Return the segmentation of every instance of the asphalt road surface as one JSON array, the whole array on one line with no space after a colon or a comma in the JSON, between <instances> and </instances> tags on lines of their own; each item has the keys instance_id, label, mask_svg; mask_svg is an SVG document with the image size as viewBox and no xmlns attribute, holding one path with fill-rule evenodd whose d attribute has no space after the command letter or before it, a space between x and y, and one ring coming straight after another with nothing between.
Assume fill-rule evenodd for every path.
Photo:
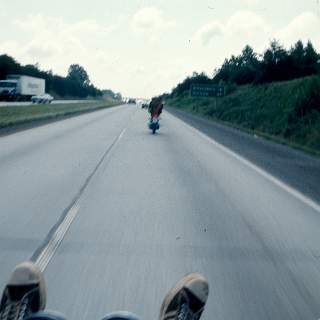
<instances>
[{"instance_id":1,"label":"asphalt road surface","mask_svg":"<svg viewBox=\"0 0 320 320\"><path fill-rule=\"evenodd\" d=\"M315 201L320 203L320 157L312 156L286 146L261 138L256 135L249 134L228 126L223 125L181 110L169 108L170 112L215 140L224 146L242 156L278 178L309 197Z\"/></svg>"},{"instance_id":2,"label":"asphalt road surface","mask_svg":"<svg viewBox=\"0 0 320 320\"><path fill-rule=\"evenodd\" d=\"M122 106L80 116L13 134L0 139L0 263L1 268L0 285L4 285L13 266L19 261L32 257L44 271L48 287L48 308L59 310L72 320L99 319L108 312L118 309L125 309L135 312L145 320L156 319L164 294L182 276L191 271L199 271L205 274L209 280L211 291L203 319L320 319L320 209L319 205L274 176L170 114L164 112L159 133L153 136L146 127L147 117L146 112L133 106Z\"/></svg>"}]
</instances>

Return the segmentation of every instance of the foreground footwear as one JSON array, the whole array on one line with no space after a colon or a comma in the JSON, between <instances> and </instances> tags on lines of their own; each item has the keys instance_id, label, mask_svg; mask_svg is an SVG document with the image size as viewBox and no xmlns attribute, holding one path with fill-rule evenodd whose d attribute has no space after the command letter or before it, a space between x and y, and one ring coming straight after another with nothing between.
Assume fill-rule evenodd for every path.
<instances>
[{"instance_id":1,"label":"foreground footwear","mask_svg":"<svg viewBox=\"0 0 320 320\"><path fill-rule=\"evenodd\" d=\"M170 290L164 299L161 307L159 320L199 320L204 309L208 296L209 292L209 288L208 283L204 276L198 273L191 273L184 277L177 283L175 287Z\"/></svg>"},{"instance_id":2,"label":"foreground footwear","mask_svg":"<svg viewBox=\"0 0 320 320\"><path fill-rule=\"evenodd\" d=\"M119 311L108 314L101 320L139 320L138 316L137 316L132 313L124 311Z\"/></svg>"},{"instance_id":3,"label":"foreground footwear","mask_svg":"<svg viewBox=\"0 0 320 320\"><path fill-rule=\"evenodd\" d=\"M38 267L29 260L18 265L14 270L8 283L3 292L0 304L0 320L22 320L33 313L44 309L46 302L46 292L44 279L42 274Z\"/></svg>"}]
</instances>

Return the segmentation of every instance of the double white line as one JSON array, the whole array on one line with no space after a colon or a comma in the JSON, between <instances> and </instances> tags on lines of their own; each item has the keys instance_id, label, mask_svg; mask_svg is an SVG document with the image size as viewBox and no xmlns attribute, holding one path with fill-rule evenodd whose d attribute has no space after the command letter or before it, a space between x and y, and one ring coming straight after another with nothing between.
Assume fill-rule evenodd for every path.
<instances>
[{"instance_id":1,"label":"double white line","mask_svg":"<svg viewBox=\"0 0 320 320\"><path fill-rule=\"evenodd\" d=\"M91 180L106 157L116 144L123 136L126 130L126 128L121 131L121 132L117 138L116 138L103 155L95 168L85 182L73 203L69 209L52 234L46 244L42 247L40 252L37 256L35 260L35 264L39 267L42 272L44 271L52 258L59 247L72 223L76 217L79 211L80 207L79 203L81 196Z\"/></svg>"},{"instance_id":2,"label":"double white line","mask_svg":"<svg viewBox=\"0 0 320 320\"><path fill-rule=\"evenodd\" d=\"M65 235L70 227L78 212L80 207L77 200L76 203L70 208L65 217L62 221L59 226L53 234L52 237L36 259L35 263L40 269L43 272L46 268L48 264L60 245Z\"/></svg>"}]
</instances>

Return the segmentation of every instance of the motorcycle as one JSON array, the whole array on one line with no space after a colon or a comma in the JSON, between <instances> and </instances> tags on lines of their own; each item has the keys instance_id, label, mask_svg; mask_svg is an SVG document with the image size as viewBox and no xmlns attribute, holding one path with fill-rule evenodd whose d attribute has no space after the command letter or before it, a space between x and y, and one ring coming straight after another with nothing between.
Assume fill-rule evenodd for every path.
<instances>
[{"instance_id":1,"label":"motorcycle","mask_svg":"<svg viewBox=\"0 0 320 320\"><path fill-rule=\"evenodd\" d=\"M159 118L157 117L152 117L150 120L149 124L149 128L152 132L152 134L155 134L157 129L158 131L160 127L159 121Z\"/></svg>"}]
</instances>

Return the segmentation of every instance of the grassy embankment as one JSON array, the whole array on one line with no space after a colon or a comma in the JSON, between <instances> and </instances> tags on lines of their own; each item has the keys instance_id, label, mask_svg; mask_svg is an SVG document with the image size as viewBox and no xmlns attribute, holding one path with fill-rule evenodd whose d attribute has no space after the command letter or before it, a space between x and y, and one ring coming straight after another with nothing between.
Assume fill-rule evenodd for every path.
<instances>
[{"instance_id":1,"label":"grassy embankment","mask_svg":"<svg viewBox=\"0 0 320 320\"><path fill-rule=\"evenodd\" d=\"M188 92L179 97L171 98L167 100L168 106L180 109L203 116L210 119L221 121L227 124L244 130L303 150L311 153L320 155L320 76L314 76L286 82L273 83L255 86L243 86L234 88L232 92L221 98L192 98Z\"/></svg>"},{"instance_id":2,"label":"grassy embankment","mask_svg":"<svg viewBox=\"0 0 320 320\"><path fill-rule=\"evenodd\" d=\"M56 119L63 118L67 116L93 111L118 105L121 104L117 101L113 100L99 100L95 101L91 101L78 103L62 104L41 104L26 106L16 106L0 107L0 128L7 128L29 123L37 121Z\"/></svg>"}]
</instances>

